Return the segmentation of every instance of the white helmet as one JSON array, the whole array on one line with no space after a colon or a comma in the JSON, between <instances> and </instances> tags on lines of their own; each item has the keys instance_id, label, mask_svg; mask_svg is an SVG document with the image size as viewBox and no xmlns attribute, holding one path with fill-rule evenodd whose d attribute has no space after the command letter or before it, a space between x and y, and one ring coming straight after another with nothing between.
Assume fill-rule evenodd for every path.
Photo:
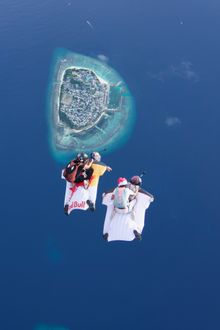
<instances>
[{"instance_id":1,"label":"white helmet","mask_svg":"<svg viewBox=\"0 0 220 330\"><path fill-rule=\"evenodd\" d=\"M101 161L101 156L97 151L96 153L95 151L91 153L91 158L96 161L99 162Z\"/></svg>"}]
</instances>

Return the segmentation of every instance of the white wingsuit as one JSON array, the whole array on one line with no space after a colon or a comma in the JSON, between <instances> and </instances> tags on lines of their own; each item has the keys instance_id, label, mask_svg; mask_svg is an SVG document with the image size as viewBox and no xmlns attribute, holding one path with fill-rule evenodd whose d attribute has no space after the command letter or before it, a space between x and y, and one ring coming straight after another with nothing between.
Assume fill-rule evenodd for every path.
<instances>
[{"instance_id":1,"label":"white wingsuit","mask_svg":"<svg viewBox=\"0 0 220 330\"><path fill-rule=\"evenodd\" d=\"M89 208L87 203L85 202L89 199L94 196L93 190L91 193L90 189L85 189L84 186L78 186L78 187L71 183L66 180L66 185L64 203L64 207L67 203L69 206L68 210L68 214L69 214L75 209L87 210ZM63 176L63 172L62 170L61 178L65 180L65 177Z\"/></svg>"},{"instance_id":2,"label":"white wingsuit","mask_svg":"<svg viewBox=\"0 0 220 330\"><path fill-rule=\"evenodd\" d=\"M110 172L111 168L100 161L93 161L92 165L91 166L93 170L92 178L91 179L89 185L86 190L83 185L76 185L71 183L66 180L66 186L64 202L64 207L67 203L69 205L68 210L68 214L69 214L75 209L83 210L87 210L89 207L87 203L88 199L89 200L95 205L96 202L97 192L99 182L99 178L104 175L106 171ZM61 177L63 179L65 179L63 172L65 170L62 170Z\"/></svg>"},{"instance_id":3,"label":"white wingsuit","mask_svg":"<svg viewBox=\"0 0 220 330\"><path fill-rule=\"evenodd\" d=\"M141 189L140 189L137 194L135 198L129 204L128 208L124 209L118 209L114 207L112 193L113 195L113 190L109 192L103 194L103 199L102 204L107 206L107 208L104 225L103 231L103 235L108 234L107 241L114 241L118 240L123 241L131 241L135 239L134 230L141 234L144 227L145 221L145 210L149 207L150 203L154 201L154 197L149 193Z\"/></svg>"}]
</instances>

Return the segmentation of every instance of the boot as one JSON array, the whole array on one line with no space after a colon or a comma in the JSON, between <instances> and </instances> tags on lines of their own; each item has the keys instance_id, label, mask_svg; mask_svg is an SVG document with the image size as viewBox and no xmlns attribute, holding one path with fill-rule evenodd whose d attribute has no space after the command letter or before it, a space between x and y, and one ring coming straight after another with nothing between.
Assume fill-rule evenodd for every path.
<instances>
[{"instance_id":1,"label":"boot","mask_svg":"<svg viewBox=\"0 0 220 330\"><path fill-rule=\"evenodd\" d=\"M141 239L142 241L142 237L140 233L138 232L136 231L138 230L134 230L133 232L135 236L135 239L140 241Z\"/></svg>"},{"instance_id":2,"label":"boot","mask_svg":"<svg viewBox=\"0 0 220 330\"><path fill-rule=\"evenodd\" d=\"M95 211L95 207L93 202L91 200L87 200L86 203L88 204L90 211L93 211L91 212Z\"/></svg>"},{"instance_id":3,"label":"boot","mask_svg":"<svg viewBox=\"0 0 220 330\"><path fill-rule=\"evenodd\" d=\"M69 216L67 215L70 215L68 213L68 209L69 207L67 203L64 207L64 211L65 215Z\"/></svg>"},{"instance_id":4,"label":"boot","mask_svg":"<svg viewBox=\"0 0 220 330\"><path fill-rule=\"evenodd\" d=\"M106 234L103 234L103 239L107 241L108 239L108 233L104 233Z\"/></svg>"}]
</instances>

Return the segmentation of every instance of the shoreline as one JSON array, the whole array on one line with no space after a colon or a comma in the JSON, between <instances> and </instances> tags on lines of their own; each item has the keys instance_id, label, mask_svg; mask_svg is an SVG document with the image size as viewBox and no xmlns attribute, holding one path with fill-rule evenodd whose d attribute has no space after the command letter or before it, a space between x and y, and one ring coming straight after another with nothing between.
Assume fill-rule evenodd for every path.
<instances>
[{"instance_id":1,"label":"shoreline","mask_svg":"<svg viewBox=\"0 0 220 330\"><path fill-rule=\"evenodd\" d=\"M73 151L80 152L80 150L88 151L95 150L99 151L105 148L109 152L118 148L126 142L131 134L132 129L136 118L134 100L127 86L121 76L113 69L107 65L95 59L85 56L73 53L63 49L58 49L55 54L51 68L51 72L50 89L48 89L48 102L50 134L50 142L52 153L56 159L62 161L66 160ZM118 94L120 98L115 103L116 108L114 108L114 103L106 102L106 105L112 104L111 108L106 108L92 124L79 129L65 127L65 123L60 122L59 117L59 110L62 84L65 73L69 69L83 69L93 71L101 83L106 84L109 88L108 95L110 95L110 87L115 87L120 86ZM110 96L114 98L113 94Z\"/></svg>"}]
</instances>

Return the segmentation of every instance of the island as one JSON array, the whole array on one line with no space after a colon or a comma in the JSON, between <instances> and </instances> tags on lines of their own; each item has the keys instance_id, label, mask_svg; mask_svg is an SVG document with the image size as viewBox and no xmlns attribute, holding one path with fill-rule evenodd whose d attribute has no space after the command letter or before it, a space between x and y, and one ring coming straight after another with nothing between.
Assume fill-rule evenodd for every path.
<instances>
[{"instance_id":1,"label":"island","mask_svg":"<svg viewBox=\"0 0 220 330\"><path fill-rule=\"evenodd\" d=\"M135 119L135 113L133 97L121 76L107 64L90 57L74 53L64 49L58 49L55 53L52 65L48 96L48 103L49 141L52 152L56 159L66 161L78 152L89 152L94 151L109 152L121 146L129 137L133 127Z\"/></svg>"}]
</instances>

